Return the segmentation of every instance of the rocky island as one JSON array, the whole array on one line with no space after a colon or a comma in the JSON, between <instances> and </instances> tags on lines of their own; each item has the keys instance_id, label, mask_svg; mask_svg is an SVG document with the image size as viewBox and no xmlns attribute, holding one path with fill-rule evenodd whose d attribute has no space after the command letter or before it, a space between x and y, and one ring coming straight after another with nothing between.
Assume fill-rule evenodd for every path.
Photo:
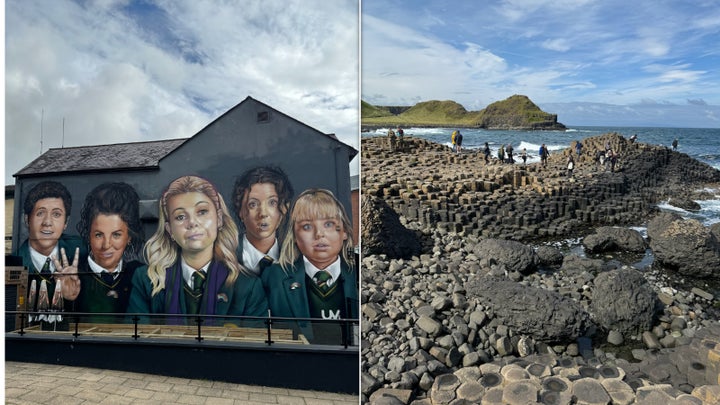
<instances>
[{"instance_id":1,"label":"rocky island","mask_svg":"<svg viewBox=\"0 0 720 405\"><path fill-rule=\"evenodd\" d=\"M478 111L468 111L461 105L453 101L430 101L422 102L410 107L378 107L362 101L361 118L363 131L373 128L394 128L399 126L408 127L437 127L478 128L496 130L566 130L565 126L557 121L557 115L544 112L525 95L514 95L506 99L490 104L485 109Z\"/></svg>"},{"instance_id":2,"label":"rocky island","mask_svg":"<svg viewBox=\"0 0 720 405\"><path fill-rule=\"evenodd\" d=\"M631 142L616 132L585 139L572 178L567 175L566 160L573 146L550 156L548 165L485 163L481 154L474 151L456 154L443 145L409 137L391 142L391 137L362 138L362 357L362 402L374 404L670 404L711 404L720 401L720 330L717 293L720 276L720 225L709 226L656 209L659 202L668 200L679 205L709 197L706 187L719 187L720 171L665 147ZM597 162L595 156L608 145L620 155L613 172ZM563 239L582 245L582 252L564 247ZM646 226L645 237L630 225ZM650 252L651 263L643 262Z\"/></svg>"}]
</instances>

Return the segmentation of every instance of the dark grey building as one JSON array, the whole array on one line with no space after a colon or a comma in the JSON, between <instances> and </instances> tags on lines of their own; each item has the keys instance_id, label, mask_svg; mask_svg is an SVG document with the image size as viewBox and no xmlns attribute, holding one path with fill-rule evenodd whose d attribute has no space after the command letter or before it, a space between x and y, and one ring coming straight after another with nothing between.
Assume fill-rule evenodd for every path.
<instances>
[{"instance_id":1,"label":"dark grey building","mask_svg":"<svg viewBox=\"0 0 720 405\"><path fill-rule=\"evenodd\" d=\"M233 185L237 177L247 169L262 165L279 166L287 173L297 194L307 188L320 187L331 190L345 206L347 213L351 212L351 189L349 163L358 152L354 148L339 141L334 134L325 134L248 96L239 104L228 111L190 138L118 144L50 149L14 175L16 179L15 188L14 225L12 233L13 251L28 237L27 228L23 225L22 208L25 195L37 182L53 180L63 183L74 197L67 233L75 234L80 211L86 195L94 187L105 182L122 181L134 186L141 199L141 212L145 226L146 238L153 234L157 226L157 200L168 183L181 175L198 175L208 179L217 186L237 220L231 200Z\"/></svg>"}]
</instances>

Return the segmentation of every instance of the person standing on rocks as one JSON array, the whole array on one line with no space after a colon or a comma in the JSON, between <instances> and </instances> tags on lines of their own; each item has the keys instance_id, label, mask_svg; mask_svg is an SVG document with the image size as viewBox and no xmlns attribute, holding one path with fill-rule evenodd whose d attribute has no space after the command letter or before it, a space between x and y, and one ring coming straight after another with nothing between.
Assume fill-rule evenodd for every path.
<instances>
[{"instance_id":1,"label":"person standing on rocks","mask_svg":"<svg viewBox=\"0 0 720 405\"><path fill-rule=\"evenodd\" d=\"M452 151L455 152L456 152L456 137L458 133L458 131L456 130L452 132L451 137Z\"/></svg>"},{"instance_id":2,"label":"person standing on rocks","mask_svg":"<svg viewBox=\"0 0 720 405\"><path fill-rule=\"evenodd\" d=\"M498 151L498 158L500 162L500 163L504 163L505 153L504 145L501 144L501 145Z\"/></svg>"},{"instance_id":3,"label":"person standing on rocks","mask_svg":"<svg viewBox=\"0 0 720 405\"><path fill-rule=\"evenodd\" d=\"M456 148L456 153L461 153L462 148L462 144L463 136L460 131L457 131L457 134L455 138Z\"/></svg>"},{"instance_id":4,"label":"person standing on rocks","mask_svg":"<svg viewBox=\"0 0 720 405\"><path fill-rule=\"evenodd\" d=\"M578 139L576 142L575 148L578 158L581 156L583 146L581 142Z\"/></svg>"},{"instance_id":5,"label":"person standing on rocks","mask_svg":"<svg viewBox=\"0 0 720 405\"><path fill-rule=\"evenodd\" d=\"M399 126L398 125L397 132L397 138L396 149L402 151L404 150L404 130Z\"/></svg>"},{"instance_id":6,"label":"person standing on rocks","mask_svg":"<svg viewBox=\"0 0 720 405\"><path fill-rule=\"evenodd\" d=\"M513 148L511 144L508 144L506 150L506 151L508 158L508 163L512 164L514 163L513 154Z\"/></svg>"},{"instance_id":7,"label":"person standing on rocks","mask_svg":"<svg viewBox=\"0 0 720 405\"><path fill-rule=\"evenodd\" d=\"M545 144L543 143L540 148L539 150L539 154L541 159L542 166L545 167L547 166L547 161L549 153L547 148Z\"/></svg>"},{"instance_id":8,"label":"person standing on rocks","mask_svg":"<svg viewBox=\"0 0 720 405\"><path fill-rule=\"evenodd\" d=\"M610 163L611 172L614 172L614 169L617 162L617 155L612 149L609 151L610 155L609 157Z\"/></svg>"},{"instance_id":9,"label":"person standing on rocks","mask_svg":"<svg viewBox=\"0 0 720 405\"><path fill-rule=\"evenodd\" d=\"M483 151L484 155L485 165L489 164L490 157L491 151L487 142L485 142Z\"/></svg>"},{"instance_id":10,"label":"person standing on rocks","mask_svg":"<svg viewBox=\"0 0 720 405\"><path fill-rule=\"evenodd\" d=\"M521 152L521 157L523 161L524 166L525 165L527 160L527 153L526 148L523 148Z\"/></svg>"},{"instance_id":11,"label":"person standing on rocks","mask_svg":"<svg viewBox=\"0 0 720 405\"><path fill-rule=\"evenodd\" d=\"M387 135L388 137L391 151L395 152L397 148L397 141L395 133L395 131L391 129L388 129Z\"/></svg>"},{"instance_id":12,"label":"person standing on rocks","mask_svg":"<svg viewBox=\"0 0 720 405\"><path fill-rule=\"evenodd\" d=\"M569 155L568 153L567 164L567 175L569 178L573 177L573 171L575 163L572 153L570 153Z\"/></svg>"},{"instance_id":13,"label":"person standing on rocks","mask_svg":"<svg viewBox=\"0 0 720 405\"><path fill-rule=\"evenodd\" d=\"M678 140L679 139L675 138L672 143L673 150L676 151L677 151L678 144Z\"/></svg>"}]
</instances>

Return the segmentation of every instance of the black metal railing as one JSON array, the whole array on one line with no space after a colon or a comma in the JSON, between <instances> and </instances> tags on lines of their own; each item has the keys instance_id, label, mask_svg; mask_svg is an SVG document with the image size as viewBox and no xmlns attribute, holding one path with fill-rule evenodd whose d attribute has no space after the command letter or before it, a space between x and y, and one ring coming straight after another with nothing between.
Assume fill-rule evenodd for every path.
<instances>
[{"instance_id":1,"label":"black metal railing","mask_svg":"<svg viewBox=\"0 0 720 405\"><path fill-rule=\"evenodd\" d=\"M179 327L186 332L196 325L196 332L194 338L199 343L210 337L222 337L217 331L231 332L239 327L244 330L263 331L261 341L269 346L279 341L287 342L288 331L292 331L293 340L300 342L312 344L321 336L313 336L313 329L320 325L337 325L337 327L324 327L336 332L338 340L329 342L325 338L323 343L342 347L358 346L358 335L355 328L359 328L359 319L333 319L274 317L268 310L268 315L260 317L252 316L179 314L115 313L51 312L42 311L5 311L6 316L19 317L19 327L5 333L14 333L21 336L33 332L51 333L55 332L66 334L72 330L72 335L76 340L91 334L86 331L93 331L91 336L108 335L115 337L127 337L137 341L145 336L160 337L172 337L177 335L154 334L146 331L158 327ZM44 315L62 316L62 322L67 325L67 330L57 330L37 329L45 321L37 319ZM126 335L121 327L132 325L132 331ZM115 332L97 332L104 327ZM256 333L251 341L257 339L260 335ZM282 326L274 330L277 325ZM116 320L108 323L107 320Z\"/></svg>"}]
</instances>

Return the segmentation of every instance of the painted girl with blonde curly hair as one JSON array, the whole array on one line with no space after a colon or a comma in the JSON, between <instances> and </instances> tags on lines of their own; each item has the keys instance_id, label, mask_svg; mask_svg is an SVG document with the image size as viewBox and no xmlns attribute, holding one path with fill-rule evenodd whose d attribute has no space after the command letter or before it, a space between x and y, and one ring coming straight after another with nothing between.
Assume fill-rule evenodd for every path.
<instances>
[{"instance_id":1,"label":"painted girl with blonde curly hair","mask_svg":"<svg viewBox=\"0 0 720 405\"><path fill-rule=\"evenodd\" d=\"M133 278L133 288L127 313L234 315L264 316L267 310L267 304L260 281L239 264L235 252L238 245L238 230L222 197L210 182L198 176L184 176L172 181L159 200L159 227L145 245L144 250L145 259L148 265L137 269Z\"/></svg>"}]
</instances>

